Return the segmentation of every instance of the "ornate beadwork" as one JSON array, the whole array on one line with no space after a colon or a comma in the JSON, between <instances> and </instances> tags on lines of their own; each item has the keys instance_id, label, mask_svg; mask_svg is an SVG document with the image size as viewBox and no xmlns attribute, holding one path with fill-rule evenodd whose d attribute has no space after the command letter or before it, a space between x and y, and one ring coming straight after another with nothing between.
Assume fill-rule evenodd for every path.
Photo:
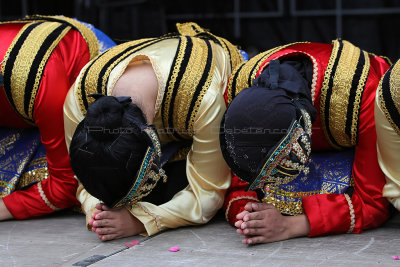
<instances>
[{"instance_id":1,"label":"ornate beadwork","mask_svg":"<svg viewBox=\"0 0 400 267\"><path fill-rule=\"evenodd\" d=\"M304 128L296 121L293 122L286 135L269 155L269 156L259 174L250 186L250 190L257 188L263 188L265 184L273 185L286 184L293 180L303 171L306 175L309 171L307 165L311 151L311 119L309 115L305 110L301 110L302 116L300 119L304 121ZM294 162L290 156L291 152L298 160Z\"/></svg>"},{"instance_id":2,"label":"ornate beadwork","mask_svg":"<svg viewBox=\"0 0 400 267\"><path fill-rule=\"evenodd\" d=\"M150 127L146 127L143 131L148 135L152 142L152 145L148 147L141 165L134 179L133 178L134 183L126 195L120 200L115 203L112 207L118 207L122 206L126 204L132 204L136 203L149 194L156 185L158 181L162 178L165 183L167 179L165 171L161 168L161 164L160 160L161 156L161 146L157 135L156 130Z\"/></svg>"}]
</instances>

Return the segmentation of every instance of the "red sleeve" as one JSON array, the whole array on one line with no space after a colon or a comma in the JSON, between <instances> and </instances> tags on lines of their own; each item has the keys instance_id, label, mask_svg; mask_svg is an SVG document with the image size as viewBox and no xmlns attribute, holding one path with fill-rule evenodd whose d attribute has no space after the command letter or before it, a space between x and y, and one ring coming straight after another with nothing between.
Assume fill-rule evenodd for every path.
<instances>
[{"instance_id":1,"label":"red sleeve","mask_svg":"<svg viewBox=\"0 0 400 267\"><path fill-rule=\"evenodd\" d=\"M318 195L303 198L303 205L304 211L310 221L311 229L310 236L345 233L349 231L353 233L361 233L363 230L378 227L389 218L388 202L382 196L382 189L385 183L385 177L378 164L376 144L376 135L374 117L374 105L376 85L367 83L367 86L364 92L362 100L360 113L359 136L358 144L355 149L355 153L352 173L355 184L353 195L348 199L343 195L334 194ZM380 76L376 74L378 71L371 70L369 80L378 81ZM354 228L351 230L351 213L354 213Z\"/></svg>"},{"instance_id":2,"label":"red sleeve","mask_svg":"<svg viewBox=\"0 0 400 267\"><path fill-rule=\"evenodd\" d=\"M68 151L65 142L63 116L63 104L67 93L74 80L70 77L76 78L80 69L89 61L89 52L86 43L78 32L74 31L70 31L64 38L57 48L53 52L46 65L35 101L34 112L34 120L41 133L41 140L46 149L46 154L48 165L49 177L41 182L32 186L28 189L23 191L16 191L9 195L3 198L5 205L11 213L16 219L24 219L47 214L59 209L67 208L79 204L76 198L77 181L70 166Z\"/></svg>"},{"instance_id":3,"label":"red sleeve","mask_svg":"<svg viewBox=\"0 0 400 267\"><path fill-rule=\"evenodd\" d=\"M245 205L250 202L259 202L256 191L245 191L245 187L249 184L239 179L236 175L232 175L232 180L231 185L227 192L223 207L223 210L225 213L226 220L232 225L237 221L236 215L244 210Z\"/></svg>"}]
</instances>

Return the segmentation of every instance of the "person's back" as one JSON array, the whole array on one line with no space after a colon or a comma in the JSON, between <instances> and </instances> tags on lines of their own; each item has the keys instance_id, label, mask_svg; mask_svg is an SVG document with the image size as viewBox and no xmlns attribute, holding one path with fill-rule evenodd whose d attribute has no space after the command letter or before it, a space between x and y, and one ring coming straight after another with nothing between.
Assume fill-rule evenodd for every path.
<instances>
[{"instance_id":1,"label":"person's back","mask_svg":"<svg viewBox=\"0 0 400 267\"><path fill-rule=\"evenodd\" d=\"M8 182L13 184L12 190L2 192L2 197L0 219L7 219L11 218L24 219L43 215L79 204L75 197L77 182L71 169L64 134L63 119L63 104L67 93L84 65L92 58L99 53L98 45L99 41L91 30L76 20L60 16L33 16L20 21L1 24L0 57L2 57L1 72L4 78L4 83L0 92L0 124L3 128L2 137L7 138L17 137L15 142L10 143L8 154L2 156L1 162L5 162L16 153L21 157L11 162L15 167L15 171L8 174ZM24 131L15 128L33 128L27 132L36 134L25 135ZM17 150L23 143L29 148L24 151ZM6 130L12 128L16 130Z\"/></svg>"}]
</instances>

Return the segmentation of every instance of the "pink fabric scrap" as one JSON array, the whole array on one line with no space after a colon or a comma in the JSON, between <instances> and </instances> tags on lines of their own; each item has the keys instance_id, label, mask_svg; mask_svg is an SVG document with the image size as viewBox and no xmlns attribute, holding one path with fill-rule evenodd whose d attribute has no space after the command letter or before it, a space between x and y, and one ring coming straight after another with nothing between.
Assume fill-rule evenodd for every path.
<instances>
[{"instance_id":1,"label":"pink fabric scrap","mask_svg":"<svg viewBox=\"0 0 400 267\"><path fill-rule=\"evenodd\" d=\"M131 242L127 242L126 241L125 246L129 248L134 246L140 243L139 242L138 240L134 240Z\"/></svg>"},{"instance_id":2,"label":"pink fabric scrap","mask_svg":"<svg viewBox=\"0 0 400 267\"><path fill-rule=\"evenodd\" d=\"M400 260L400 257L398 256L393 256L391 257L395 260Z\"/></svg>"},{"instance_id":3,"label":"pink fabric scrap","mask_svg":"<svg viewBox=\"0 0 400 267\"><path fill-rule=\"evenodd\" d=\"M181 249L179 247L175 246L172 247L168 250L171 252L177 252Z\"/></svg>"}]
</instances>

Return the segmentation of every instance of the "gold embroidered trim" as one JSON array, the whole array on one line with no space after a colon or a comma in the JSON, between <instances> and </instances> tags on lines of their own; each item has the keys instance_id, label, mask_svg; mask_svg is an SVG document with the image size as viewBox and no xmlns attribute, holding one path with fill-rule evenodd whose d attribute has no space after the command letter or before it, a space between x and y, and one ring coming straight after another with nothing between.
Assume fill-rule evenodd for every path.
<instances>
[{"instance_id":1,"label":"gold embroidered trim","mask_svg":"<svg viewBox=\"0 0 400 267\"><path fill-rule=\"evenodd\" d=\"M260 69L260 67L269 57L283 49L297 44L310 43L308 42L297 42L273 48L261 53L253 57L246 62L242 63L235 68L232 73L229 79L227 88L228 92L227 97L228 95L228 106L232 102L233 98L239 94L242 90L251 86L253 81L256 77L256 75ZM235 88L232 87L235 82ZM235 91L232 90L235 89Z\"/></svg>"},{"instance_id":2,"label":"gold embroidered trim","mask_svg":"<svg viewBox=\"0 0 400 267\"><path fill-rule=\"evenodd\" d=\"M367 53L362 51L357 47L346 41L342 41L342 50L340 51L340 41L334 40L332 51L324 76L324 80L321 89L321 101L320 108L322 127L326 137L332 146L337 148L344 147L350 147L355 146L357 141L359 113L362 95L368 75L370 66L369 58ZM357 81L357 88L352 89L353 81L356 72L357 66L361 56L361 52L363 53L365 62L362 68L360 79ZM351 90L355 90L355 101L350 103L350 94ZM350 120L351 127L350 132L350 136L346 134L346 124ZM328 87L331 79L333 81L331 89ZM346 116L350 107L351 117ZM329 116L329 122L326 121L325 116ZM333 70L336 61L337 62L336 69Z\"/></svg>"},{"instance_id":3,"label":"gold embroidered trim","mask_svg":"<svg viewBox=\"0 0 400 267\"><path fill-rule=\"evenodd\" d=\"M37 182L37 187L40 194L40 195L45 203L53 210L55 211L60 210L62 209L58 208L51 203L47 198L42 188L41 183L40 181L38 184Z\"/></svg>"},{"instance_id":4,"label":"gold embroidered trim","mask_svg":"<svg viewBox=\"0 0 400 267\"><path fill-rule=\"evenodd\" d=\"M209 49L205 40L197 38L192 38L192 45L193 43L191 54L187 65L179 67L185 69L183 76L179 82L179 87L175 89L177 92L173 105L174 105L172 117L173 117L173 128L180 130L180 135L189 138L195 133L193 128L196 117L202 101L211 83L215 69L215 54L212 52L215 50L214 43L210 42L211 48ZM193 88L197 88L204 75L206 76L206 80L199 92L199 94L195 97L196 90ZM209 57L209 53L212 53L211 63L210 67L206 70L207 58ZM195 102L193 110L190 110L190 106L193 101ZM190 118L186 127L186 121L190 112Z\"/></svg>"},{"instance_id":5,"label":"gold embroidered trim","mask_svg":"<svg viewBox=\"0 0 400 267\"><path fill-rule=\"evenodd\" d=\"M41 60L38 69L36 70L34 83L32 86L32 91L30 96L26 96L25 90L32 65L37 56L38 51L40 50L44 41L52 32L62 24L55 22L41 24L32 29L21 47L15 48L15 45L31 24L30 22L24 25L12 42L7 51L4 58L4 62L1 66L1 72L4 76L5 68L12 68L10 82L10 92L12 100L8 98L9 102L13 102L17 113L25 120L28 122L33 123L33 108L43 71L49 57L59 42L71 28L67 26L52 43ZM13 53L14 48L18 50L17 56L12 66L8 65L10 53ZM27 114L25 111L25 102L28 97L29 99L29 108Z\"/></svg>"},{"instance_id":6,"label":"gold embroidered trim","mask_svg":"<svg viewBox=\"0 0 400 267\"><path fill-rule=\"evenodd\" d=\"M26 172L23 174L21 176L16 188L16 190L19 190L24 187L33 184L33 183L42 181L48 178L49 176L48 168L46 167L40 167L42 168L37 168L33 170ZM35 164L29 164L32 165L47 163L46 158L43 158L43 162L39 162Z\"/></svg>"},{"instance_id":7,"label":"gold embroidered trim","mask_svg":"<svg viewBox=\"0 0 400 267\"><path fill-rule=\"evenodd\" d=\"M348 233L352 233L354 229L355 225L355 214L351 198L350 197L348 194L344 194L345 197L347 201L349 206L350 220L351 221L349 229L347 232Z\"/></svg>"},{"instance_id":8,"label":"gold embroidered trim","mask_svg":"<svg viewBox=\"0 0 400 267\"><path fill-rule=\"evenodd\" d=\"M83 101L83 97L87 102L89 107L94 100L94 99L86 96L90 94L100 93L106 95L107 95L107 82L110 74L114 67L119 64L122 60L143 48L144 46L160 40L161 39L142 39L121 44L111 48L99 55L83 68L78 77L76 82L75 93L83 115L86 116L86 108ZM82 84L85 90L84 95L82 95ZM101 92L97 91L100 86ZM102 78L98 76L102 74ZM119 58L115 59L116 55Z\"/></svg>"},{"instance_id":9,"label":"gold embroidered trim","mask_svg":"<svg viewBox=\"0 0 400 267\"><path fill-rule=\"evenodd\" d=\"M10 182L2 181L0 179L0 188L5 188L0 190L0 198L8 195L14 191L15 191L15 187L14 184L17 177L14 177Z\"/></svg>"},{"instance_id":10,"label":"gold embroidered trim","mask_svg":"<svg viewBox=\"0 0 400 267\"><path fill-rule=\"evenodd\" d=\"M183 60L187 45L188 41L187 37L184 37L180 39L180 45L178 48L175 65L174 65L171 73L170 74L170 80L167 86L164 97L165 108L164 108L162 117L164 128L171 129L173 129L168 120L170 116L169 112L169 108L171 104L172 94L173 94L173 90L177 81L177 77ZM177 140L177 138L172 135L169 135L172 139Z\"/></svg>"},{"instance_id":11,"label":"gold embroidered trim","mask_svg":"<svg viewBox=\"0 0 400 267\"><path fill-rule=\"evenodd\" d=\"M359 116L359 112L361 108L362 93L363 93L365 87L369 72L370 66L370 62L369 57L367 52L363 51L362 52L364 55L365 61L360 79L357 87L355 100L353 106L352 122L351 131L351 145L353 146L357 144L358 126Z\"/></svg>"},{"instance_id":12,"label":"gold embroidered trim","mask_svg":"<svg viewBox=\"0 0 400 267\"><path fill-rule=\"evenodd\" d=\"M400 61L398 61L392 68L390 72L388 71L382 78L378 86L377 93L379 100L380 106L386 118L392 127L399 136L400 134L400 129L398 125L394 121L391 115L388 110L383 94L383 90L389 90L392 101L394 103L395 107L394 107L398 114L400 114ZM383 81L386 75L390 75L389 78L389 88L383 88Z\"/></svg>"},{"instance_id":13,"label":"gold embroidered trim","mask_svg":"<svg viewBox=\"0 0 400 267\"><path fill-rule=\"evenodd\" d=\"M198 24L191 22L185 23L177 23L176 26L180 34L195 37L199 37L205 35L212 39L216 39L221 47L222 47L230 59L231 63L231 69L233 69L241 63L243 62L243 58L238 47L234 45L226 39L215 35L199 26Z\"/></svg>"},{"instance_id":14,"label":"gold embroidered trim","mask_svg":"<svg viewBox=\"0 0 400 267\"><path fill-rule=\"evenodd\" d=\"M230 200L228 204L227 208L225 212L225 217L228 222L229 222L228 216L231 205L234 201L241 200L241 199L256 200L254 201L258 202L260 201L256 198L247 196L243 196L241 197L237 197Z\"/></svg>"},{"instance_id":15,"label":"gold embroidered trim","mask_svg":"<svg viewBox=\"0 0 400 267\"><path fill-rule=\"evenodd\" d=\"M162 231L162 229L160 221L157 215L156 215L151 212L145 207L139 203L135 203L137 204L133 204L139 206L143 211L152 217L153 217L156 223L156 224L158 231Z\"/></svg>"},{"instance_id":16,"label":"gold embroidered trim","mask_svg":"<svg viewBox=\"0 0 400 267\"><path fill-rule=\"evenodd\" d=\"M86 26L78 21L74 19L68 17L62 16L50 16L35 15L31 16L27 16L26 19L51 21L55 21L64 22L73 26L75 29L79 31L82 36L85 40L88 46L90 55L90 59L92 59L99 54L99 42L94 32Z\"/></svg>"},{"instance_id":17,"label":"gold embroidered trim","mask_svg":"<svg viewBox=\"0 0 400 267\"><path fill-rule=\"evenodd\" d=\"M285 213L285 214L294 215L303 214L303 212L302 201L300 200L292 202L284 201L281 200L273 197L274 196L267 195L269 196L264 197L262 201L265 203L271 204L275 206L279 211Z\"/></svg>"}]
</instances>

